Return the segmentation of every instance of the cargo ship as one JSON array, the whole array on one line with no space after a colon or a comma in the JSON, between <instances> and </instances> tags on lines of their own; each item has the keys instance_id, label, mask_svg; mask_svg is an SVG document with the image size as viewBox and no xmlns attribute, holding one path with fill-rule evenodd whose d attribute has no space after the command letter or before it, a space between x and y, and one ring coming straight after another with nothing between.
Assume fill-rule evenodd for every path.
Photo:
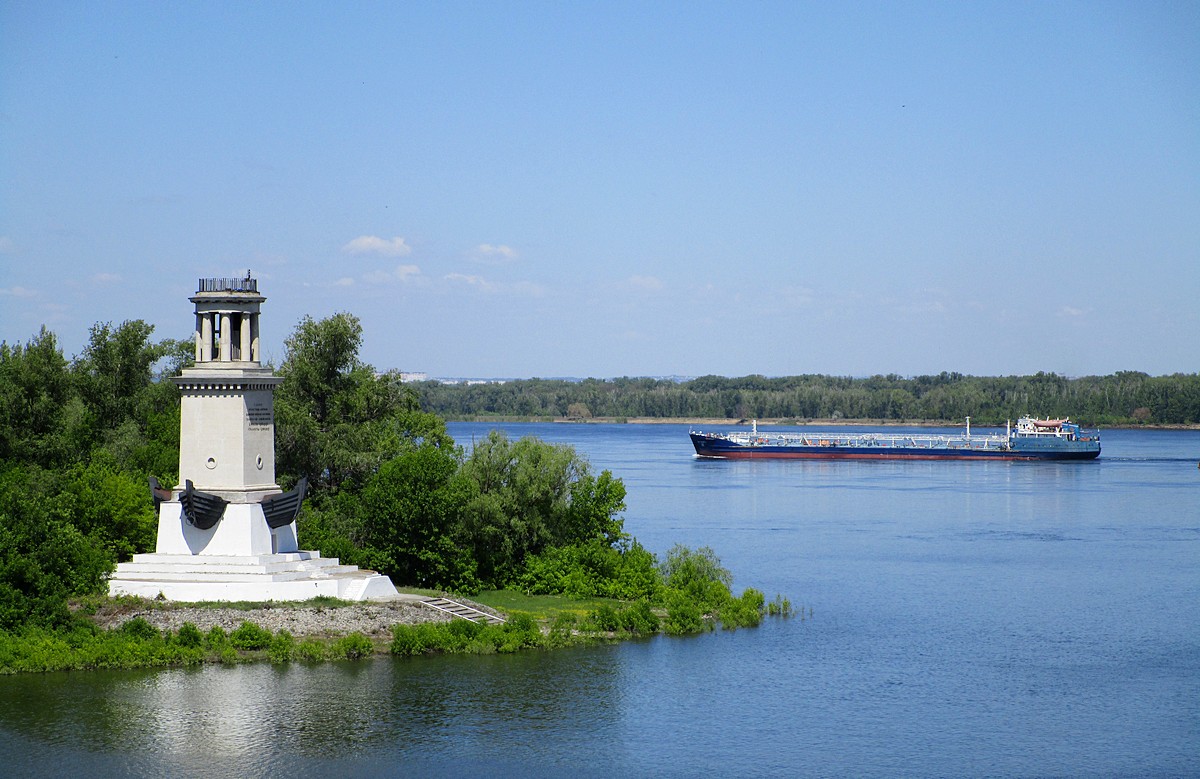
<instances>
[{"instance_id":1,"label":"cargo ship","mask_svg":"<svg viewBox=\"0 0 1200 779\"><path fill-rule=\"evenodd\" d=\"M1049 461L1096 459L1101 452L1099 430L1085 430L1068 419L1019 418L1015 427L1009 422L1004 434L972 435L968 416L965 433L958 435L914 434L906 432L834 433L825 432L789 433L758 431L756 420L751 430L726 433L689 432L697 456L705 458L746 459L770 458L817 459L1008 460Z\"/></svg>"}]
</instances>

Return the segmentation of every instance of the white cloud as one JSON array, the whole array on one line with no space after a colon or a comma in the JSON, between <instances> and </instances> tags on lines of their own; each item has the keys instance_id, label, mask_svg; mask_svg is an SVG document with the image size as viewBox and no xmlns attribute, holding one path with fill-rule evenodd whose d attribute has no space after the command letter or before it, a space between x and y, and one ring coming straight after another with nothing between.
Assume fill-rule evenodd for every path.
<instances>
[{"instance_id":1,"label":"white cloud","mask_svg":"<svg viewBox=\"0 0 1200 779\"><path fill-rule=\"evenodd\" d=\"M0 254L8 254L15 253L16 249L15 245L9 237L5 236L0 236Z\"/></svg>"},{"instance_id":2,"label":"white cloud","mask_svg":"<svg viewBox=\"0 0 1200 779\"><path fill-rule=\"evenodd\" d=\"M0 296L8 296L22 298L35 298L37 294L36 290L32 290L21 286L15 286L8 288L0 288Z\"/></svg>"},{"instance_id":3,"label":"white cloud","mask_svg":"<svg viewBox=\"0 0 1200 779\"><path fill-rule=\"evenodd\" d=\"M92 276L92 282L99 284L108 284L120 282L121 278L118 274L105 273L101 272Z\"/></svg>"},{"instance_id":4,"label":"white cloud","mask_svg":"<svg viewBox=\"0 0 1200 779\"><path fill-rule=\"evenodd\" d=\"M633 275L627 281L628 285L633 288L645 291L656 291L660 290L664 287L664 283L656 277L649 276Z\"/></svg>"},{"instance_id":5,"label":"white cloud","mask_svg":"<svg viewBox=\"0 0 1200 779\"><path fill-rule=\"evenodd\" d=\"M526 281L520 281L513 283L496 283L478 275L472 275L455 272L445 275L442 279L453 284L465 285L489 293L498 293L512 296L542 298L546 293L545 287L537 283Z\"/></svg>"},{"instance_id":6,"label":"white cloud","mask_svg":"<svg viewBox=\"0 0 1200 779\"><path fill-rule=\"evenodd\" d=\"M492 289L493 285L481 276L475 275L469 275L455 272L446 275L443 279L455 283L462 283L484 289Z\"/></svg>"},{"instance_id":7,"label":"white cloud","mask_svg":"<svg viewBox=\"0 0 1200 779\"><path fill-rule=\"evenodd\" d=\"M353 286L354 282L353 278L348 277L344 277L339 279L335 282L335 286Z\"/></svg>"},{"instance_id":8,"label":"white cloud","mask_svg":"<svg viewBox=\"0 0 1200 779\"><path fill-rule=\"evenodd\" d=\"M375 236L364 235L351 240L342 247L342 253L359 255L370 254L389 257L406 256L412 252L411 247L407 245L402 237L395 237L389 240Z\"/></svg>"},{"instance_id":9,"label":"white cloud","mask_svg":"<svg viewBox=\"0 0 1200 779\"><path fill-rule=\"evenodd\" d=\"M1069 306L1062 306L1059 311L1059 316L1066 317L1080 317L1086 314L1086 310L1076 308Z\"/></svg>"},{"instance_id":10,"label":"white cloud","mask_svg":"<svg viewBox=\"0 0 1200 779\"><path fill-rule=\"evenodd\" d=\"M407 283L418 280L421 275L419 266L411 264L401 264L391 271L378 271L366 274L362 277L365 281L378 284L394 282Z\"/></svg>"},{"instance_id":11,"label":"white cloud","mask_svg":"<svg viewBox=\"0 0 1200 779\"><path fill-rule=\"evenodd\" d=\"M506 245L479 244L475 251L476 257L480 260L485 262L500 263L512 261L518 257L516 250Z\"/></svg>"}]
</instances>

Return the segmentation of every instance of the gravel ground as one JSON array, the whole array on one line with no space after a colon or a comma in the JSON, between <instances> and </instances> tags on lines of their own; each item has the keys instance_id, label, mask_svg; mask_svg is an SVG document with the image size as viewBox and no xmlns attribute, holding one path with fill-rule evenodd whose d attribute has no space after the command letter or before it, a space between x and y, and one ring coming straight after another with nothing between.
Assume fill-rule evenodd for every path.
<instances>
[{"instance_id":1,"label":"gravel ground","mask_svg":"<svg viewBox=\"0 0 1200 779\"><path fill-rule=\"evenodd\" d=\"M204 632L218 625L229 633L247 620L273 632L283 629L295 636L339 636L357 632L376 637L389 636L392 625L450 621L451 616L410 600L381 603L367 603L342 606L315 606L274 604L253 610L164 606L160 605L99 613L93 618L100 627L113 628L139 616L160 630L169 629L176 632L184 622L190 622ZM495 613L492 609L458 599L477 608Z\"/></svg>"}]
</instances>

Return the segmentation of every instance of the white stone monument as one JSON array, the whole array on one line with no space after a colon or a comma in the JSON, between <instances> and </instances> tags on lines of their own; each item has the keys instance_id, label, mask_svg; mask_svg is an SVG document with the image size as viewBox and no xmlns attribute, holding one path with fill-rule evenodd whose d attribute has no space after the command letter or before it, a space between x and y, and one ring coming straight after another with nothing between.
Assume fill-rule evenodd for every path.
<instances>
[{"instance_id":1,"label":"white stone monument","mask_svg":"<svg viewBox=\"0 0 1200 779\"><path fill-rule=\"evenodd\" d=\"M195 365L174 379L181 392L180 484L172 491L151 485L160 516L155 554L136 554L132 562L119 564L109 584L110 593L180 601L231 601L304 600L323 595L349 600L387 600L398 596L388 577L298 549L295 519L303 499L304 483L285 495L275 482L273 392L282 380L260 364L259 316L264 297L257 292L257 279L245 278L200 279L195 297Z\"/></svg>"}]
</instances>

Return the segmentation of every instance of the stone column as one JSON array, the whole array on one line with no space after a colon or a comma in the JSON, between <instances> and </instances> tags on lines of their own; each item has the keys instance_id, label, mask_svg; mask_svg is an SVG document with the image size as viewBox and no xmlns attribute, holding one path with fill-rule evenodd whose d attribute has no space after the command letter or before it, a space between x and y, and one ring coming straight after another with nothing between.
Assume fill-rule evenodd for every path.
<instances>
[{"instance_id":1,"label":"stone column","mask_svg":"<svg viewBox=\"0 0 1200 779\"><path fill-rule=\"evenodd\" d=\"M231 361L232 356L231 352L232 348L231 329L231 317L229 312L220 312L220 361L224 362Z\"/></svg>"},{"instance_id":2,"label":"stone column","mask_svg":"<svg viewBox=\"0 0 1200 779\"><path fill-rule=\"evenodd\" d=\"M203 318L200 313L196 313L195 318L194 343L194 361L199 363L202 359L203 351L202 352L203 345L202 322Z\"/></svg>"},{"instance_id":3,"label":"stone column","mask_svg":"<svg viewBox=\"0 0 1200 779\"><path fill-rule=\"evenodd\" d=\"M201 353L200 360L204 362L212 361L213 357L213 321L211 312L202 314Z\"/></svg>"},{"instance_id":4,"label":"stone column","mask_svg":"<svg viewBox=\"0 0 1200 779\"><path fill-rule=\"evenodd\" d=\"M253 313L249 315L251 346L251 353L249 359L256 363L261 362L260 355L259 314Z\"/></svg>"},{"instance_id":5,"label":"stone column","mask_svg":"<svg viewBox=\"0 0 1200 779\"><path fill-rule=\"evenodd\" d=\"M247 313L243 313L239 316L240 350L239 359L243 361L247 361L251 359L251 329L250 325L251 315Z\"/></svg>"}]
</instances>

